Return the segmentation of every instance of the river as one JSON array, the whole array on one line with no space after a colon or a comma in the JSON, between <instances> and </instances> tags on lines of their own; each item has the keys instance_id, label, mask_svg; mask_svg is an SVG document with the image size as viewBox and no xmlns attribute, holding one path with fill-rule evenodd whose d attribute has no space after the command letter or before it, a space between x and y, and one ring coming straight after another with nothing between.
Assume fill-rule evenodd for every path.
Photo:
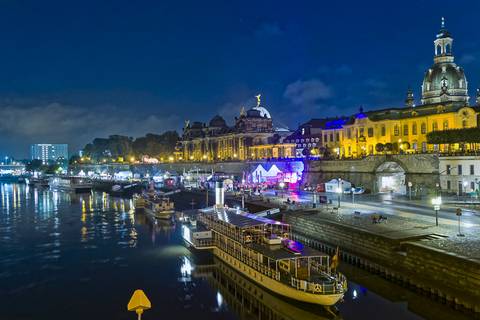
<instances>
[{"instance_id":1,"label":"river","mask_svg":"<svg viewBox=\"0 0 480 320\"><path fill-rule=\"evenodd\" d=\"M126 306L133 291L142 288L152 303L152 309L145 312L143 319L324 319L332 317L322 308L315 308L284 300L246 280L214 259L206 262L189 252L182 244L180 227L172 223L153 224L142 214L134 213L132 200L112 197L104 193L72 194L28 187L24 185L3 183L0 187L0 319L136 319L136 314L127 311ZM345 266L345 274L358 282L350 281L345 300L337 305L339 319L421 319L432 316L424 308L436 308L439 314L449 316L453 311L403 288L366 273ZM191 208L192 196L180 194L174 196L177 210ZM414 306L415 313L411 311L406 301L417 301L421 306ZM196 203L200 203L202 199L194 199Z\"/></svg>"}]
</instances>

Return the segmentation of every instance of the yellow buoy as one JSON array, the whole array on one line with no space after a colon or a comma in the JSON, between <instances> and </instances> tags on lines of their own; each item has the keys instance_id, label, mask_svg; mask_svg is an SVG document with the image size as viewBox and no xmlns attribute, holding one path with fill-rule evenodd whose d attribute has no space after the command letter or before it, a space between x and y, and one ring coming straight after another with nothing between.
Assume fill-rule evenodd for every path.
<instances>
[{"instance_id":1,"label":"yellow buoy","mask_svg":"<svg viewBox=\"0 0 480 320\"><path fill-rule=\"evenodd\" d=\"M151 308L151 303L143 291L144 290L137 289L133 294L127 306L128 311L134 311L136 312L138 316L138 320L140 320L142 314L144 310L147 310Z\"/></svg>"}]
</instances>

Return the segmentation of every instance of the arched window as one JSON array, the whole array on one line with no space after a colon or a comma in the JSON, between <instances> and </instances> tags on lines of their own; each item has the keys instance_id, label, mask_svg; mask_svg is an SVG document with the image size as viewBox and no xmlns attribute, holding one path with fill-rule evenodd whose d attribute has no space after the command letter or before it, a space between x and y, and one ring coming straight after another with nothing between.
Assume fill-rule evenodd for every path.
<instances>
[{"instance_id":1,"label":"arched window","mask_svg":"<svg viewBox=\"0 0 480 320\"><path fill-rule=\"evenodd\" d=\"M405 136L409 134L408 131L409 131L408 128L408 124L405 124L403 130L403 135L405 135Z\"/></svg>"},{"instance_id":2,"label":"arched window","mask_svg":"<svg viewBox=\"0 0 480 320\"><path fill-rule=\"evenodd\" d=\"M394 135L397 136L399 135L399 127L400 126L396 125L394 127Z\"/></svg>"},{"instance_id":3,"label":"arched window","mask_svg":"<svg viewBox=\"0 0 480 320\"><path fill-rule=\"evenodd\" d=\"M441 45L438 45L436 48L436 55L438 55L442 54L442 49Z\"/></svg>"},{"instance_id":4,"label":"arched window","mask_svg":"<svg viewBox=\"0 0 480 320\"><path fill-rule=\"evenodd\" d=\"M412 128L412 135L417 135L417 124L415 123L413 123Z\"/></svg>"},{"instance_id":5,"label":"arched window","mask_svg":"<svg viewBox=\"0 0 480 320\"><path fill-rule=\"evenodd\" d=\"M438 129L438 125L436 121L434 121L432 125L432 131L437 131Z\"/></svg>"},{"instance_id":6,"label":"arched window","mask_svg":"<svg viewBox=\"0 0 480 320\"><path fill-rule=\"evenodd\" d=\"M421 126L421 134L426 134L427 128L425 123L422 123Z\"/></svg>"},{"instance_id":7,"label":"arched window","mask_svg":"<svg viewBox=\"0 0 480 320\"><path fill-rule=\"evenodd\" d=\"M451 46L450 44L446 44L445 49L445 54L450 54L451 52Z\"/></svg>"},{"instance_id":8,"label":"arched window","mask_svg":"<svg viewBox=\"0 0 480 320\"><path fill-rule=\"evenodd\" d=\"M443 123L443 130L448 130L449 127L448 120L445 120Z\"/></svg>"}]
</instances>

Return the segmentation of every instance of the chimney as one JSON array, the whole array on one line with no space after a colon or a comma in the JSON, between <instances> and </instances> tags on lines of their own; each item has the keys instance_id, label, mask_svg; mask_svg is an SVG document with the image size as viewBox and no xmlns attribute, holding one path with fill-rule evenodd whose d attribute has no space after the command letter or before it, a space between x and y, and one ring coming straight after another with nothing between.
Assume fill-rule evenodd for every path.
<instances>
[{"instance_id":1,"label":"chimney","mask_svg":"<svg viewBox=\"0 0 480 320\"><path fill-rule=\"evenodd\" d=\"M224 206L224 194L223 181L216 181L215 184L215 207L218 208L223 208Z\"/></svg>"}]
</instances>

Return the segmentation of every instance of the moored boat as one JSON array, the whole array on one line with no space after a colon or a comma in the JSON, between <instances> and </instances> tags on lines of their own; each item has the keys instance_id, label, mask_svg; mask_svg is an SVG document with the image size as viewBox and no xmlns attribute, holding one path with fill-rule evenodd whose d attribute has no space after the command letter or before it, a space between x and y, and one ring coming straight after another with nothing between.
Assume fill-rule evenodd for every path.
<instances>
[{"instance_id":1,"label":"moored boat","mask_svg":"<svg viewBox=\"0 0 480 320\"><path fill-rule=\"evenodd\" d=\"M89 179L84 177L66 176L54 176L49 179L49 185L51 189L56 190L60 190L79 193L84 192L89 192L93 189L93 184Z\"/></svg>"},{"instance_id":2,"label":"moored boat","mask_svg":"<svg viewBox=\"0 0 480 320\"><path fill-rule=\"evenodd\" d=\"M183 237L188 246L198 250L212 250L214 255L234 269L265 288L288 298L304 302L328 306L333 305L343 298L347 288L347 282L345 277L336 271L336 265L330 261L330 256L310 248L290 239L290 225L235 209L228 208L223 205L223 186L217 186L216 195L216 206L198 211L196 226L183 226Z\"/></svg>"}]
</instances>

